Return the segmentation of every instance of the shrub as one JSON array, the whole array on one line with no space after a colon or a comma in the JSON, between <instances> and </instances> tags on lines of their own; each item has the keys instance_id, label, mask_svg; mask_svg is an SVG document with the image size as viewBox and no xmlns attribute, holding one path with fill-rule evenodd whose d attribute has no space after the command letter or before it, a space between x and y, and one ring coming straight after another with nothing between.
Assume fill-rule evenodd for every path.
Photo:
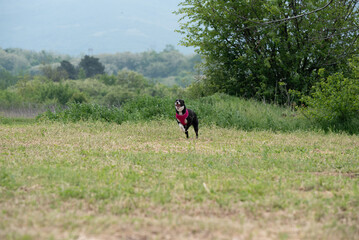
<instances>
[{"instance_id":1,"label":"shrub","mask_svg":"<svg viewBox=\"0 0 359 240\"><path fill-rule=\"evenodd\" d=\"M253 100L248 100L223 94L218 94L218 93L211 96L201 98L186 104L188 107L195 110L201 123L212 124L222 127L229 128L234 128L246 130L264 130L283 131L306 130L312 129L315 127L308 124L309 121L302 117L298 116L288 108L283 107L276 105L263 103Z\"/></svg>"},{"instance_id":2,"label":"shrub","mask_svg":"<svg viewBox=\"0 0 359 240\"><path fill-rule=\"evenodd\" d=\"M172 99L167 97L162 98L156 97L145 96L141 96L129 101L122 105L121 110L127 121L128 120L143 120L164 119L168 119L174 116L174 110L173 106L174 100L172 102Z\"/></svg>"},{"instance_id":3,"label":"shrub","mask_svg":"<svg viewBox=\"0 0 359 240\"><path fill-rule=\"evenodd\" d=\"M313 129L313 126L304 118L297 117L289 108L284 108L274 105L264 104L253 100L250 101L222 94L215 94L215 95L195 100L190 100L186 101L186 106L194 110L197 114L201 125L216 125L221 127L242 129L246 130L263 129L277 131L292 131L300 129L304 130ZM161 119L171 119L175 122L174 99L168 97L158 98L160 97L141 96L126 102L119 108L111 107L110 108L94 104L70 104L67 109L54 112L49 111L39 116L38 119L47 119L68 122L85 121L89 120L121 123L125 121L149 121Z\"/></svg>"},{"instance_id":4,"label":"shrub","mask_svg":"<svg viewBox=\"0 0 359 240\"><path fill-rule=\"evenodd\" d=\"M301 101L306 102L307 108L302 109L302 112L311 119L320 124L323 128L328 129L330 128L334 130L349 130L354 127L353 124L358 121L359 107L359 79L344 77L342 73L337 73L326 78L322 78L320 82L313 86L311 95L303 97Z\"/></svg>"},{"instance_id":5,"label":"shrub","mask_svg":"<svg viewBox=\"0 0 359 240\"><path fill-rule=\"evenodd\" d=\"M88 102L86 94L85 94L82 92L74 92L69 100L69 102L74 103L84 103Z\"/></svg>"},{"instance_id":6,"label":"shrub","mask_svg":"<svg viewBox=\"0 0 359 240\"><path fill-rule=\"evenodd\" d=\"M17 93L6 90L0 90L0 106L2 107L19 106L22 104L23 100L21 97L21 95L17 94Z\"/></svg>"},{"instance_id":7,"label":"shrub","mask_svg":"<svg viewBox=\"0 0 359 240\"><path fill-rule=\"evenodd\" d=\"M58 109L53 112L49 110L42 114L37 117L37 120L52 120L57 121L68 122L89 121L87 120L98 121L110 122L121 123L122 121L120 111L118 108L114 107L109 108L104 106L97 105L97 104L76 103L72 103L65 109Z\"/></svg>"},{"instance_id":8,"label":"shrub","mask_svg":"<svg viewBox=\"0 0 359 240\"><path fill-rule=\"evenodd\" d=\"M125 102L132 99L136 96L136 93L127 88L119 86L112 86L112 89L102 98L103 104L110 106L119 106Z\"/></svg>"},{"instance_id":9,"label":"shrub","mask_svg":"<svg viewBox=\"0 0 359 240\"><path fill-rule=\"evenodd\" d=\"M38 120L49 120L66 122L89 121L89 120L96 121L114 122L119 124L125 121L154 120L152 119L167 119L174 116L173 104L171 99L167 98L162 98L143 96L130 101L121 106L122 108L101 106L97 104L79 103L70 103L66 109L59 108L55 111L47 111L37 117Z\"/></svg>"},{"instance_id":10,"label":"shrub","mask_svg":"<svg viewBox=\"0 0 359 240\"><path fill-rule=\"evenodd\" d=\"M49 99L57 99L57 100L60 104L64 105L69 102L74 93L74 90L69 87L69 85L57 84L51 83L53 82L49 82L45 84L43 84L37 88L37 91L39 91L39 97L40 102L44 102Z\"/></svg>"}]
</instances>

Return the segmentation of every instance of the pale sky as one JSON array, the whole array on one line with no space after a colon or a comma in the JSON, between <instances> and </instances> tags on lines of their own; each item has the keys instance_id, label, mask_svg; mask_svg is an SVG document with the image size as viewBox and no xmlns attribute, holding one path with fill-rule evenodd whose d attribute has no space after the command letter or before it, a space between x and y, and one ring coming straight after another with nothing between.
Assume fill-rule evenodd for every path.
<instances>
[{"instance_id":1,"label":"pale sky","mask_svg":"<svg viewBox=\"0 0 359 240\"><path fill-rule=\"evenodd\" d=\"M127 51L136 52L141 52L152 49L158 51L163 50L168 43L184 53L192 53L193 49L186 48L178 45L182 36L174 31L179 28L178 21L179 17L171 12L178 10L178 5L182 0L62 0L0 0L0 48L7 48L14 47L38 51L45 50L59 53L75 55L87 53L92 48L93 54L123 52Z\"/></svg>"}]
</instances>

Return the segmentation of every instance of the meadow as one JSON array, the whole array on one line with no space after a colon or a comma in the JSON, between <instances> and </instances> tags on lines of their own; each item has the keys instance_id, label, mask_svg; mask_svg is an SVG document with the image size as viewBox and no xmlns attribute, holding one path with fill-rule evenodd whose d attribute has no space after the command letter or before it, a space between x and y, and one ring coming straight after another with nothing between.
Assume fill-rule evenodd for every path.
<instances>
[{"instance_id":1,"label":"meadow","mask_svg":"<svg viewBox=\"0 0 359 240\"><path fill-rule=\"evenodd\" d=\"M174 119L161 118L144 121L124 121L120 123L97 121L4 121L0 121L0 239L250 239L359 239L359 137L355 135L298 129L290 131L266 130L258 128L240 129L236 127L227 127L212 123L200 125L199 139L195 139L193 129L190 129L190 139L185 139L185 135L180 131Z\"/></svg>"}]
</instances>

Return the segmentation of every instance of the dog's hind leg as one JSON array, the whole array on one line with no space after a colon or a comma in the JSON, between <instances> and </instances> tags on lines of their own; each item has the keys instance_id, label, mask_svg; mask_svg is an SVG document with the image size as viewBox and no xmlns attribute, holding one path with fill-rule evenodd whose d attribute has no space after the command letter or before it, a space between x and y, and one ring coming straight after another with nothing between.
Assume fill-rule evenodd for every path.
<instances>
[{"instance_id":1,"label":"dog's hind leg","mask_svg":"<svg viewBox=\"0 0 359 240\"><path fill-rule=\"evenodd\" d=\"M198 137L198 121L196 121L196 123L195 121L193 125L196 136L197 139Z\"/></svg>"}]
</instances>

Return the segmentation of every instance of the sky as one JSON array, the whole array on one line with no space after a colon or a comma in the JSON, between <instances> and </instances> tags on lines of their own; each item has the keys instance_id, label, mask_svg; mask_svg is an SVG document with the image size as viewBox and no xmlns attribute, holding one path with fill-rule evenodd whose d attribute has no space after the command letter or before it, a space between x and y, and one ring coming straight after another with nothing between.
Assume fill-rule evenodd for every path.
<instances>
[{"instance_id":1,"label":"sky","mask_svg":"<svg viewBox=\"0 0 359 240\"><path fill-rule=\"evenodd\" d=\"M69 54L74 56L89 53L94 54L124 52L141 52L149 50L162 51L168 43L172 45L181 52L185 54L190 54L194 52L194 48L187 48L179 45L182 36L174 31L180 27L178 21L180 16L173 14L181 0L0 0L0 48L20 48L37 51L44 50L62 54Z\"/></svg>"}]
</instances>

